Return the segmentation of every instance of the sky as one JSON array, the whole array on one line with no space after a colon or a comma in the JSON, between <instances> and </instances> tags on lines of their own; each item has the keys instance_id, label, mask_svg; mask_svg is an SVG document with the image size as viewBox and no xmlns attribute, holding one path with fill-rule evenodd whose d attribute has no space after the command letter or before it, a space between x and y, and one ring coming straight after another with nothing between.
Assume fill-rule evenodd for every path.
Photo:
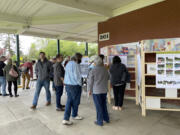
<instances>
[{"instance_id":1,"label":"sky","mask_svg":"<svg viewBox=\"0 0 180 135\"><path fill-rule=\"evenodd\" d=\"M32 43L36 41L36 38L35 37L27 36L21 36L23 35L19 36L20 40L21 50L22 50L24 54L28 54L28 52Z\"/></svg>"},{"instance_id":2,"label":"sky","mask_svg":"<svg viewBox=\"0 0 180 135\"><path fill-rule=\"evenodd\" d=\"M37 37L27 36L20 35L19 37L20 41L21 49L24 54L28 54L28 52L32 43L34 43L38 38ZM2 41L0 41L0 46L2 49L3 44L2 46Z\"/></svg>"}]
</instances>

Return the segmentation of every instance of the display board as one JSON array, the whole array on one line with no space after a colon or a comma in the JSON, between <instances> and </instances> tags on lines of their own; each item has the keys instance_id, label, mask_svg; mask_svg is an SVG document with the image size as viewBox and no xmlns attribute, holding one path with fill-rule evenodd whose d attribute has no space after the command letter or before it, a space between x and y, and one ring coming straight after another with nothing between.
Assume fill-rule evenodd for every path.
<instances>
[{"instance_id":1,"label":"display board","mask_svg":"<svg viewBox=\"0 0 180 135\"><path fill-rule=\"evenodd\" d=\"M127 84L125 94L125 98L136 99L136 104L138 104L138 100L137 83L137 73L137 60L136 56L137 46L139 43L135 42L137 43L132 43L124 44L114 45L106 47L100 48L100 53L104 55L105 55L105 63L110 66L112 64L112 60L114 56L118 56L120 57L123 64L125 64L129 71L131 75L131 82ZM113 94L110 94L112 95L108 97L112 97ZM110 102L110 99L109 100Z\"/></svg>"},{"instance_id":2,"label":"display board","mask_svg":"<svg viewBox=\"0 0 180 135\"><path fill-rule=\"evenodd\" d=\"M180 88L180 54L171 54L173 53L168 54L164 53L166 54L157 54L156 57L156 69L157 67L156 74L156 87L159 88Z\"/></svg>"},{"instance_id":3,"label":"display board","mask_svg":"<svg viewBox=\"0 0 180 135\"><path fill-rule=\"evenodd\" d=\"M142 41L141 44L141 63L142 79L141 83L142 95L142 115L146 117L146 111L149 110L176 111L180 111L180 87L179 83L180 77L179 79L180 59L180 46L179 48L180 43L180 39L176 38L177 39L173 38L174 39L159 39Z\"/></svg>"},{"instance_id":4,"label":"display board","mask_svg":"<svg viewBox=\"0 0 180 135\"><path fill-rule=\"evenodd\" d=\"M89 69L89 57L84 57L83 56L82 61L80 65L81 70L81 74L83 78L87 78L88 73Z\"/></svg>"}]
</instances>

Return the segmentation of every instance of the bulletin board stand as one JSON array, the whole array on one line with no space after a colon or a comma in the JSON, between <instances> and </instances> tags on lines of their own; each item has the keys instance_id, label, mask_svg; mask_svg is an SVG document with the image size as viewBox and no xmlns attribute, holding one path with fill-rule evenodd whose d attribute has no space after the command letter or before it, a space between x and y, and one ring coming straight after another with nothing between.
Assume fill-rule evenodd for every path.
<instances>
[{"instance_id":1,"label":"bulletin board stand","mask_svg":"<svg viewBox=\"0 0 180 135\"><path fill-rule=\"evenodd\" d=\"M142 79L141 83L142 93L142 105L141 103L142 111L142 116L146 116L146 115L147 110L151 110L170 111L180 111L180 88L178 89L177 90L177 97L167 97L165 93L166 93L166 88L156 88L156 75L158 74L148 74L147 71L147 65L150 64L156 64L156 55L160 52L148 52L144 51L144 46L142 42L141 47L141 63ZM149 103L150 105L151 103L151 101L156 103L153 103L152 104L154 104L154 107L149 107ZM180 53L180 52L176 52L176 53ZM164 52L167 53L169 52ZM159 108L158 106L159 103ZM157 103L155 102L157 101Z\"/></svg>"}]
</instances>

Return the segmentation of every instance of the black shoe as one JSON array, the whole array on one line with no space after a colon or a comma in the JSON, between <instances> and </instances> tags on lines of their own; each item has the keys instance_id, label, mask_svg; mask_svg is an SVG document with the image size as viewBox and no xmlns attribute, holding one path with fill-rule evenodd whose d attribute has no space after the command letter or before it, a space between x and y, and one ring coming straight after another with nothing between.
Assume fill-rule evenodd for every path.
<instances>
[{"instance_id":1,"label":"black shoe","mask_svg":"<svg viewBox=\"0 0 180 135\"><path fill-rule=\"evenodd\" d=\"M26 90L30 89L30 87L27 87Z\"/></svg>"},{"instance_id":2,"label":"black shoe","mask_svg":"<svg viewBox=\"0 0 180 135\"><path fill-rule=\"evenodd\" d=\"M64 109L62 108L57 108L56 111L64 111Z\"/></svg>"},{"instance_id":3,"label":"black shoe","mask_svg":"<svg viewBox=\"0 0 180 135\"><path fill-rule=\"evenodd\" d=\"M16 93L15 97L19 97L18 93L17 95Z\"/></svg>"},{"instance_id":4,"label":"black shoe","mask_svg":"<svg viewBox=\"0 0 180 135\"><path fill-rule=\"evenodd\" d=\"M0 95L1 96L2 96L1 92Z\"/></svg>"},{"instance_id":5,"label":"black shoe","mask_svg":"<svg viewBox=\"0 0 180 135\"><path fill-rule=\"evenodd\" d=\"M65 108L65 105L61 105L62 108Z\"/></svg>"},{"instance_id":6,"label":"black shoe","mask_svg":"<svg viewBox=\"0 0 180 135\"><path fill-rule=\"evenodd\" d=\"M103 124L98 124L96 120L94 123L94 124L99 126L103 126Z\"/></svg>"},{"instance_id":7,"label":"black shoe","mask_svg":"<svg viewBox=\"0 0 180 135\"><path fill-rule=\"evenodd\" d=\"M22 88L22 90L25 90L25 88Z\"/></svg>"},{"instance_id":8,"label":"black shoe","mask_svg":"<svg viewBox=\"0 0 180 135\"><path fill-rule=\"evenodd\" d=\"M11 94L8 96L13 97L13 95Z\"/></svg>"}]
</instances>

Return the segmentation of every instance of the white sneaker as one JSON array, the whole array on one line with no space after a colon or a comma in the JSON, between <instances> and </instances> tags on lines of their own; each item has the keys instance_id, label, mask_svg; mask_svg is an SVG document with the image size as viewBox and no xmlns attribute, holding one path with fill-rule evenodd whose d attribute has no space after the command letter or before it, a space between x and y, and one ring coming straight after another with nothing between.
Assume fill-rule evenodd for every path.
<instances>
[{"instance_id":1,"label":"white sneaker","mask_svg":"<svg viewBox=\"0 0 180 135\"><path fill-rule=\"evenodd\" d=\"M72 125L73 123L73 122L65 120L63 120L62 123L64 125Z\"/></svg>"},{"instance_id":2,"label":"white sneaker","mask_svg":"<svg viewBox=\"0 0 180 135\"><path fill-rule=\"evenodd\" d=\"M82 120L84 118L80 116L77 116L72 118L75 120Z\"/></svg>"}]
</instances>

